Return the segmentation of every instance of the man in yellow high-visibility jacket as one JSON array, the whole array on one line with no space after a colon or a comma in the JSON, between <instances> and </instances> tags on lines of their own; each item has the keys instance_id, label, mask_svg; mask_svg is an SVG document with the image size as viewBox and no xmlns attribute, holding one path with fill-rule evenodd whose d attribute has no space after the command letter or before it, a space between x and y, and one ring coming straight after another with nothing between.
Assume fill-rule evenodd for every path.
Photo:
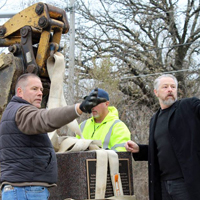
<instances>
[{"instance_id":1,"label":"man in yellow high-visibility jacket","mask_svg":"<svg viewBox=\"0 0 200 200\"><path fill-rule=\"evenodd\" d=\"M113 106L109 106L109 96L107 92L102 89L98 88L98 97L102 99L103 97L105 100L105 102L101 103L95 107L91 109L92 117L84 121L80 124L80 128L85 139L97 140L101 140L102 142L102 148L105 149L109 149L114 150L118 152L122 151L126 151L124 145L127 141L131 139L131 135L129 130L125 124L119 118L117 109ZM78 139L81 136L77 136Z\"/></svg>"}]
</instances>

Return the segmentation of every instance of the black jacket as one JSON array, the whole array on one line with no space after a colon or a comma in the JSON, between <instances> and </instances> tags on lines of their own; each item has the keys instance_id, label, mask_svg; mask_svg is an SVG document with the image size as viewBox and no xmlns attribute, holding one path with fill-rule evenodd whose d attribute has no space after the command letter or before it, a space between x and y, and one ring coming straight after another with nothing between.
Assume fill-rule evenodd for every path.
<instances>
[{"instance_id":1,"label":"black jacket","mask_svg":"<svg viewBox=\"0 0 200 200\"><path fill-rule=\"evenodd\" d=\"M57 161L55 153L50 140L47 133L34 135L27 135L21 132L17 127L15 120L15 116L17 111L20 107L24 105L30 104L18 97L14 96L11 101L8 105L3 114L0 125L0 152L1 174L1 182L7 181L12 183L29 182L43 182L47 183L52 184L57 182Z\"/></svg>"},{"instance_id":2,"label":"black jacket","mask_svg":"<svg viewBox=\"0 0 200 200\"><path fill-rule=\"evenodd\" d=\"M194 97L192 98L187 98L177 101L171 109L168 119L166 119L166 123L168 123L168 128L170 136L170 141L176 156L181 168L184 179L186 183L186 186L190 196L190 200L199 200L200 198L200 140L200 100ZM156 121L159 111L151 118L150 124L150 128L149 145L140 145L140 152L136 154L132 154L135 160L148 160L149 174L149 194L150 200L162 200L161 193L161 187L159 166L158 161L155 142L154 141L154 137L155 125Z\"/></svg>"}]
</instances>

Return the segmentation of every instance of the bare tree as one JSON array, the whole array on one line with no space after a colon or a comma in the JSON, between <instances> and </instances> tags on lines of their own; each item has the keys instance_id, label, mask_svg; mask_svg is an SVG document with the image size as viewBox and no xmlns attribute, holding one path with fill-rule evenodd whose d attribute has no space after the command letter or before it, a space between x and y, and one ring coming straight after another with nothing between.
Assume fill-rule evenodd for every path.
<instances>
[{"instance_id":1,"label":"bare tree","mask_svg":"<svg viewBox=\"0 0 200 200\"><path fill-rule=\"evenodd\" d=\"M158 73L174 72L180 84L180 96L193 95L187 92L187 85L199 77L198 73L199 65L195 59L198 55L199 49L200 28L199 24L200 20L199 16L200 6L200 0L187 0L184 4L177 0L152 0L148 1L136 0L87 0L89 1L78 0L76 12L80 16L76 33L76 39L77 55L76 64L82 78L93 78L90 73L95 68L92 62L93 58L97 60L109 56L115 66L112 66L113 71L110 76L116 76L116 72L120 78L119 88L123 93L134 99L140 99L139 103L144 103L149 106L155 104L155 99L152 90L152 82L155 77L150 75L158 75Z\"/></svg>"},{"instance_id":2,"label":"bare tree","mask_svg":"<svg viewBox=\"0 0 200 200\"><path fill-rule=\"evenodd\" d=\"M179 97L191 96L199 92L199 69L198 56L199 52L200 22L199 14L200 8L200 0L188 0L186 1L176 0L77 0L76 14L77 12L76 20L78 20L76 32L76 71L79 80L84 79L97 80L96 66L98 65L104 74L101 64L103 60L109 57L110 63L110 67L109 76L110 80L117 80L118 88L126 98L121 98L116 107L119 109L120 119L124 121L131 131L133 140L140 143L148 144L148 136L149 122L154 111L158 106L158 102L153 93L153 79L161 73L174 73L179 82ZM142 200L148 200L148 190L147 163L134 162L134 187L137 197ZM108 89L111 84L107 84ZM101 80L106 81L103 77ZM137 105L144 104L141 106Z\"/></svg>"}]
</instances>

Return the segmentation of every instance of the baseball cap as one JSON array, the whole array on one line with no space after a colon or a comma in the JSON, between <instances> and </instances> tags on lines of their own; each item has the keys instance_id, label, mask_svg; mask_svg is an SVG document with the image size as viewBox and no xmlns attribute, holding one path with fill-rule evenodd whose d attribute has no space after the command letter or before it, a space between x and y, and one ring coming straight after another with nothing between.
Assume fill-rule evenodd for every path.
<instances>
[{"instance_id":1,"label":"baseball cap","mask_svg":"<svg viewBox=\"0 0 200 200\"><path fill-rule=\"evenodd\" d=\"M97 97L107 99L105 100L109 101L109 97L108 93L104 90L100 88L98 88L98 93ZM91 94L94 90L94 89L89 93ZM85 99L89 96L85 96L84 99Z\"/></svg>"},{"instance_id":2,"label":"baseball cap","mask_svg":"<svg viewBox=\"0 0 200 200\"><path fill-rule=\"evenodd\" d=\"M104 90L100 88L98 88L98 97L103 98L104 98L108 101L109 101L109 97L108 93Z\"/></svg>"}]
</instances>

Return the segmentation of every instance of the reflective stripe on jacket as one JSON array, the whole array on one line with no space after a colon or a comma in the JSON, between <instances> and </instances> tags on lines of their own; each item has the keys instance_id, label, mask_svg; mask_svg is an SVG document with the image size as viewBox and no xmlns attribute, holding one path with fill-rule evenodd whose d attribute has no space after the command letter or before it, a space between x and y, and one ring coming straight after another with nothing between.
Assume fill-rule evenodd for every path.
<instances>
[{"instance_id":1,"label":"reflective stripe on jacket","mask_svg":"<svg viewBox=\"0 0 200 200\"><path fill-rule=\"evenodd\" d=\"M119 121L118 113L117 109L114 107L108 107L109 111L108 115L105 118L99 125L95 124L95 122L93 117L87 120L86 120L80 124L80 128L85 139L100 140L102 141L102 147L105 149L111 149L117 151L126 151L124 147L125 142L126 142L131 139L130 131L129 130L125 124L120 120ZM78 135L77 138L81 138ZM95 128L96 125L96 130Z\"/></svg>"}]
</instances>

